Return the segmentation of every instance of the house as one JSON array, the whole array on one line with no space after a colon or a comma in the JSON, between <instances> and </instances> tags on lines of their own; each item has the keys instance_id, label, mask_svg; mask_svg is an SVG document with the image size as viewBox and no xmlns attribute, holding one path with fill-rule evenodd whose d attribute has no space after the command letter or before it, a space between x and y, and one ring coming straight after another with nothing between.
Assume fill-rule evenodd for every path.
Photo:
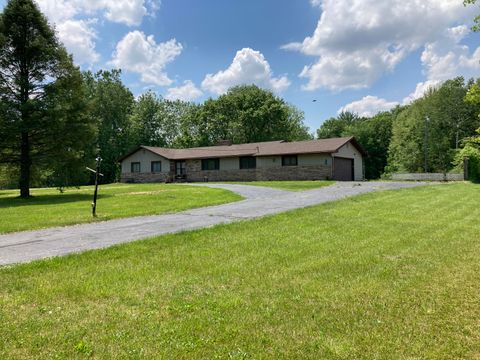
<instances>
[{"instance_id":1,"label":"house","mask_svg":"<svg viewBox=\"0 0 480 360\"><path fill-rule=\"evenodd\" d=\"M120 159L121 165L121 182L146 182L183 181L199 182L204 181L243 181L266 180L313 180L332 179L341 181L364 180L363 157L367 154L353 137L335 138L294 142L276 141L242 144L231 144L224 142L216 146L181 149L177 149L141 146Z\"/></svg>"}]
</instances>

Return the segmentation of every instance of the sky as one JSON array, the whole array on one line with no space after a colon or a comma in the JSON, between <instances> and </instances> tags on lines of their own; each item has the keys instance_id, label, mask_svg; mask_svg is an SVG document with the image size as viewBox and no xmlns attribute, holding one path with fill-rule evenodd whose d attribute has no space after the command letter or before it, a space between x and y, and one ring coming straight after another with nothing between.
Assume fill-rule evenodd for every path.
<instances>
[{"instance_id":1,"label":"sky","mask_svg":"<svg viewBox=\"0 0 480 360\"><path fill-rule=\"evenodd\" d=\"M166 98L198 102L217 97L234 85L253 84L268 89L305 112L305 122L313 132L327 119L343 111L351 111L363 116L371 116L377 112L387 110L399 104L407 104L421 96L428 88L438 86L442 81L460 75L467 78L480 76L480 33L471 33L472 18L480 11L478 6L464 7L461 0L184 0L35 0L55 28L59 37L82 70L121 68L123 80L137 97L149 89ZM0 9L5 6L7 0L0 0Z\"/></svg>"}]
</instances>

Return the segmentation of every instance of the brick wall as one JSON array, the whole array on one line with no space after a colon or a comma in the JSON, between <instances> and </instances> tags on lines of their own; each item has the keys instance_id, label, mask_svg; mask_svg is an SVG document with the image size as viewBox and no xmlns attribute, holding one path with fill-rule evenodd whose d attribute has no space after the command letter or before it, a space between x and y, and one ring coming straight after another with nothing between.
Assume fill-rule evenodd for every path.
<instances>
[{"instance_id":1,"label":"brick wall","mask_svg":"<svg viewBox=\"0 0 480 360\"><path fill-rule=\"evenodd\" d=\"M121 179L120 181L124 183L146 183L165 182L167 177L169 176L169 173L122 173L121 175Z\"/></svg>"}]
</instances>

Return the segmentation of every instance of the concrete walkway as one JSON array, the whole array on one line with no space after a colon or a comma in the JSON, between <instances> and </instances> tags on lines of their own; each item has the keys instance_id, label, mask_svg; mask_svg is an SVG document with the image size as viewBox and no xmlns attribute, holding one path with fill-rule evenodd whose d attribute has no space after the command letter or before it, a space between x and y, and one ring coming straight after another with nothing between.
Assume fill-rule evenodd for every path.
<instances>
[{"instance_id":1,"label":"concrete walkway","mask_svg":"<svg viewBox=\"0 0 480 360\"><path fill-rule=\"evenodd\" d=\"M212 226L218 224L254 218L327 202L374 191L414 187L426 184L423 183L377 182L356 183L352 182L345 182L326 187L300 192L292 192L270 188L247 185L221 184L187 184L197 186L206 186L225 189L236 192L243 196L246 200L222 205L190 210L178 213L150 216L141 216L73 226L50 228L42 230L21 232L4 235L0 235L0 265L27 262L38 259L101 248L164 234L178 232Z\"/></svg>"}]
</instances>

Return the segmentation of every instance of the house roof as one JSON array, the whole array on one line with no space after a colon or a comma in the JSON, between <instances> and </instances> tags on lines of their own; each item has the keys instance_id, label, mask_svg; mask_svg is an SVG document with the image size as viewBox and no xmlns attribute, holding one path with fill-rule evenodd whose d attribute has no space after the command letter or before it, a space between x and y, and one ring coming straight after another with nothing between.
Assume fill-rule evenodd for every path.
<instances>
[{"instance_id":1,"label":"house roof","mask_svg":"<svg viewBox=\"0 0 480 360\"><path fill-rule=\"evenodd\" d=\"M119 161L123 160L139 150L144 149L171 160L201 159L208 158L226 157L249 156L264 156L297 154L316 153L335 153L346 143L351 142L358 150L362 155L366 155L365 151L358 143L354 137L343 137L341 138L320 139L294 142L278 141L261 142L255 143L226 145L180 149L175 149L145 146L141 146L123 157Z\"/></svg>"}]
</instances>

